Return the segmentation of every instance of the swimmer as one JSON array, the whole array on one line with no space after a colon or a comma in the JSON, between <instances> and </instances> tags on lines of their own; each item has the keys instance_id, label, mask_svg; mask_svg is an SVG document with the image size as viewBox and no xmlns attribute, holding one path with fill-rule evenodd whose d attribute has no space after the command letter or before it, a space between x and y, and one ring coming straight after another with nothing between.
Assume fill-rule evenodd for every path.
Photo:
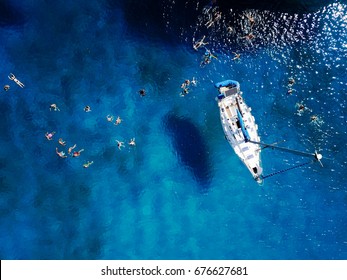
<instances>
[{"instance_id":1,"label":"swimmer","mask_svg":"<svg viewBox=\"0 0 347 280\"><path fill-rule=\"evenodd\" d=\"M72 145L74 146L68 148L68 154L71 154L72 150L76 148L76 144Z\"/></svg>"},{"instance_id":2,"label":"swimmer","mask_svg":"<svg viewBox=\"0 0 347 280\"><path fill-rule=\"evenodd\" d=\"M311 110L302 103L296 103L295 106L297 108L297 112L296 114L300 116L302 116L305 111L308 111L312 112L312 110Z\"/></svg>"},{"instance_id":3,"label":"swimmer","mask_svg":"<svg viewBox=\"0 0 347 280\"><path fill-rule=\"evenodd\" d=\"M250 33L246 35L243 37L240 38L245 39L246 39L250 41L255 38L255 37L251 31Z\"/></svg>"},{"instance_id":4,"label":"swimmer","mask_svg":"<svg viewBox=\"0 0 347 280\"><path fill-rule=\"evenodd\" d=\"M5 85L4 88L5 91L7 91L11 88L10 87L9 85Z\"/></svg>"},{"instance_id":5,"label":"swimmer","mask_svg":"<svg viewBox=\"0 0 347 280\"><path fill-rule=\"evenodd\" d=\"M53 141L53 137L55 133L54 131L50 133L48 132L46 132L45 136L47 140L51 141L52 139Z\"/></svg>"},{"instance_id":6,"label":"swimmer","mask_svg":"<svg viewBox=\"0 0 347 280\"><path fill-rule=\"evenodd\" d=\"M315 125L319 127L320 126L324 123L324 121L320 119L317 115L312 115L310 118L311 122L310 123Z\"/></svg>"},{"instance_id":7,"label":"swimmer","mask_svg":"<svg viewBox=\"0 0 347 280\"><path fill-rule=\"evenodd\" d=\"M186 80L184 81L186 82L182 83L181 88L183 89L187 88L190 84L190 80Z\"/></svg>"},{"instance_id":8,"label":"swimmer","mask_svg":"<svg viewBox=\"0 0 347 280\"><path fill-rule=\"evenodd\" d=\"M130 139L130 140L128 144L131 146L135 146L136 145L135 138L134 138Z\"/></svg>"},{"instance_id":9,"label":"swimmer","mask_svg":"<svg viewBox=\"0 0 347 280\"><path fill-rule=\"evenodd\" d=\"M83 153L84 149L82 149L78 151L74 151L72 155L74 157L79 157L82 151Z\"/></svg>"},{"instance_id":10,"label":"swimmer","mask_svg":"<svg viewBox=\"0 0 347 280\"><path fill-rule=\"evenodd\" d=\"M65 142L62 138L59 138L58 143L63 146L67 145L66 144L66 140Z\"/></svg>"},{"instance_id":11,"label":"swimmer","mask_svg":"<svg viewBox=\"0 0 347 280\"><path fill-rule=\"evenodd\" d=\"M49 108L51 112L51 110L57 111L61 111L60 110L56 104L51 104Z\"/></svg>"},{"instance_id":12,"label":"swimmer","mask_svg":"<svg viewBox=\"0 0 347 280\"><path fill-rule=\"evenodd\" d=\"M106 118L108 122L113 122L114 118L115 117L111 115L107 115Z\"/></svg>"},{"instance_id":13,"label":"swimmer","mask_svg":"<svg viewBox=\"0 0 347 280\"><path fill-rule=\"evenodd\" d=\"M209 28L214 24L214 21L212 17L210 17L210 18L205 24L206 27Z\"/></svg>"},{"instance_id":14,"label":"swimmer","mask_svg":"<svg viewBox=\"0 0 347 280\"><path fill-rule=\"evenodd\" d=\"M93 161L87 161L87 163L84 163L83 166L84 168L88 168L89 166L93 164Z\"/></svg>"},{"instance_id":15,"label":"swimmer","mask_svg":"<svg viewBox=\"0 0 347 280\"><path fill-rule=\"evenodd\" d=\"M140 96L142 96L142 97L146 95L146 93L145 89L141 89L139 92Z\"/></svg>"},{"instance_id":16,"label":"swimmer","mask_svg":"<svg viewBox=\"0 0 347 280\"><path fill-rule=\"evenodd\" d=\"M198 51L198 49L202 46L209 44L208 42L204 42L204 40L206 36L204 35L202 39L201 39L195 43L194 44L193 46L194 50Z\"/></svg>"},{"instance_id":17,"label":"swimmer","mask_svg":"<svg viewBox=\"0 0 347 280\"><path fill-rule=\"evenodd\" d=\"M84 111L86 112L90 112L91 111L91 107L88 105L84 107Z\"/></svg>"},{"instance_id":18,"label":"swimmer","mask_svg":"<svg viewBox=\"0 0 347 280\"><path fill-rule=\"evenodd\" d=\"M118 149L121 150L121 147L125 147L124 144L125 143L117 140L116 139Z\"/></svg>"},{"instance_id":19,"label":"swimmer","mask_svg":"<svg viewBox=\"0 0 347 280\"><path fill-rule=\"evenodd\" d=\"M240 59L240 54L235 53L237 52L231 52L234 54L234 58L231 60L236 60Z\"/></svg>"},{"instance_id":20,"label":"swimmer","mask_svg":"<svg viewBox=\"0 0 347 280\"><path fill-rule=\"evenodd\" d=\"M227 33L229 33L229 34L234 32L234 30L232 26L228 26L227 29Z\"/></svg>"},{"instance_id":21,"label":"swimmer","mask_svg":"<svg viewBox=\"0 0 347 280\"><path fill-rule=\"evenodd\" d=\"M221 19L222 13L218 11L214 13L214 21L217 22Z\"/></svg>"},{"instance_id":22,"label":"swimmer","mask_svg":"<svg viewBox=\"0 0 347 280\"><path fill-rule=\"evenodd\" d=\"M249 13L247 14L246 12L245 16L246 16L251 27L252 28L255 23L255 20L251 13Z\"/></svg>"},{"instance_id":23,"label":"swimmer","mask_svg":"<svg viewBox=\"0 0 347 280\"><path fill-rule=\"evenodd\" d=\"M191 83L194 87L195 86L197 85L197 81L194 76L192 80L191 79Z\"/></svg>"},{"instance_id":24,"label":"swimmer","mask_svg":"<svg viewBox=\"0 0 347 280\"><path fill-rule=\"evenodd\" d=\"M212 61L212 58L217 59L218 59L217 57L212 54L210 50L206 49L205 53L203 57L203 60L200 64L201 68L202 67L208 64Z\"/></svg>"},{"instance_id":25,"label":"swimmer","mask_svg":"<svg viewBox=\"0 0 347 280\"><path fill-rule=\"evenodd\" d=\"M292 77L288 79L288 86L290 87L294 85L295 83L294 77L293 79Z\"/></svg>"},{"instance_id":26,"label":"swimmer","mask_svg":"<svg viewBox=\"0 0 347 280\"><path fill-rule=\"evenodd\" d=\"M119 125L122 121L122 119L118 116L116 120L115 125Z\"/></svg>"},{"instance_id":27,"label":"swimmer","mask_svg":"<svg viewBox=\"0 0 347 280\"><path fill-rule=\"evenodd\" d=\"M205 25L208 29L209 28L213 25L214 25L214 23L218 22L221 18L222 13L218 11L216 11L213 15L213 17L210 17L209 21L206 22Z\"/></svg>"},{"instance_id":28,"label":"swimmer","mask_svg":"<svg viewBox=\"0 0 347 280\"><path fill-rule=\"evenodd\" d=\"M296 89L290 88L289 88L287 92L287 95L292 95L292 94L295 90Z\"/></svg>"},{"instance_id":29,"label":"swimmer","mask_svg":"<svg viewBox=\"0 0 347 280\"><path fill-rule=\"evenodd\" d=\"M8 78L13 81L19 86L22 88L24 88L24 84L17 79L14 74L10 73L10 76L9 74Z\"/></svg>"},{"instance_id":30,"label":"swimmer","mask_svg":"<svg viewBox=\"0 0 347 280\"><path fill-rule=\"evenodd\" d=\"M59 157L63 158L67 158L67 156L66 156L64 151L59 152L57 146L56 148L56 153Z\"/></svg>"},{"instance_id":31,"label":"swimmer","mask_svg":"<svg viewBox=\"0 0 347 280\"><path fill-rule=\"evenodd\" d=\"M184 96L188 94L189 92L189 88L185 88L181 91L180 96Z\"/></svg>"}]
</instances>

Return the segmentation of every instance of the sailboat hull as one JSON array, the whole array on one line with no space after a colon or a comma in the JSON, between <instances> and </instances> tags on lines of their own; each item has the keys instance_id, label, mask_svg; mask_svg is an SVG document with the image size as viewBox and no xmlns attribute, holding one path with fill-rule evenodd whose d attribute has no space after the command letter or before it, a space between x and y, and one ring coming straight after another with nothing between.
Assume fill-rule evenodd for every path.
<instances>
[{"instance_id":1,"label":"sailboat hull","mask_svg":"<svg viewBox=\"0 0 347 280\"><path fill-rule=\"evenodd\" d=\"M224 133L227 140L237 155L247 168L258 183L262 183L262 173L263 171L261 165L261 147L257 144L256 144L249 141L260 142L260 138L258 135L258 127L252 114L251 113L251 108L247 106L242 97L242 93L240 90L240 85L237 81L227 80L228 81L220 82L215 85L219 92L217 100L220 111L220 118Z\"/></svg>"}]
</instances>

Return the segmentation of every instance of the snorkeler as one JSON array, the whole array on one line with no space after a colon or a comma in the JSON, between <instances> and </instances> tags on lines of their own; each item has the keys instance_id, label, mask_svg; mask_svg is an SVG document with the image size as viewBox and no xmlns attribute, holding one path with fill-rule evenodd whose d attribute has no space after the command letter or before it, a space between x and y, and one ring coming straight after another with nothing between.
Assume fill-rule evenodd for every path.
<instances>
[{"instance_id":1,"label":"snorkeler","mask_svg":"<svg viewBox=\"0 0 347 280\"><path fill-rule=\"evenodd\" d=\"M5 91L7 91L11 88L10 87L9 85L5 85L4 88Z\"/></svg>"},{"instance_id":2,"label":"snorkeler","mask_svg":"<svg viewBox=\"0 0 347 280\"><path fill-rule=\"evenodd\" d=\"M84 107L84 111L86 112L90 112L91 111L91 107L88 105Z\"/></svg>"},{"instance_id":3,"label":"snorkeler","mask_svg":"<svg viewBox=\"0 0 347 280\"><path fill-rule=\"evenodd\" d=\"M52 139L53 141L53 137L55 133L54 131L50 133L48 132L46 132L45 136L47 140L51 141Z\"/></svg>"},{"instance_id":4,"label":"snorkeler","mask_svg":"<svg viewBox=\"0 0 347 280\"><path fill-rule=\"evenodd\" d=\"M56 153L59 157L63 158L67 158L67 156L66 156L64 151L59 152L57 146L56 148Z\"/></svg>"},{"instance_id":5,"label":"snorkeler","mask_svg":"<svg viewBox=\"0 0 347 280\"><path fill-rule=\"evenodd\" d=\"M10 76L9 74L8 78L13 81L19 86L22 88L24 88L24 84L17 79L14 74L10 73Z\"/></svg>"},{"instance_id":6,"label":"snorkeler","mask_svg":"<svg viewBox=\"0 0 347 280\"><path fill-rule=\"evenodd\" d=\"M206 38L205 34L202 39L201 39L195 43L194 44L193 46L194 50L198 51L198 49L202 46L209 44L208 42L204 42L205 37Z\"/></svg>"}]
</instances>

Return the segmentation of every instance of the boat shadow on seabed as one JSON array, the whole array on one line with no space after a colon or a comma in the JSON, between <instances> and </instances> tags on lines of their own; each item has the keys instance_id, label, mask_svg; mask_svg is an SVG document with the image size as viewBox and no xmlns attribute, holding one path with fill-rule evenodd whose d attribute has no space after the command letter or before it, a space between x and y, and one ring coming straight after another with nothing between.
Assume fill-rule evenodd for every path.
<instances>
[{"instance_id":1,"label":"boat shadow on seabed","mask_svg":"<svg viewBox=\"0 0 347 280\"><path fill-rule=\"evenodd\" d=\"M177 116L169 113L164 119L164 125L167 132L170 136L175 150L176 150L180 160L192 173L195 179L199 184L200 188L200 192L206 192L209 188L212 176L211 163L208 152L208 148L198 128L187 118Z\"/></svg>"}]
</instances>

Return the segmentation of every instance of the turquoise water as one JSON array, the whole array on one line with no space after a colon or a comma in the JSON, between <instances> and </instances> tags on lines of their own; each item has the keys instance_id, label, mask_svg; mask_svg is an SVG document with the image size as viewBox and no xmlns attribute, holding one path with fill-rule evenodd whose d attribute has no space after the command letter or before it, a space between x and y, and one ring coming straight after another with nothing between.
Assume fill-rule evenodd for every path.
<instances>
[{"instance_id":1,"label":"turquoise water","mask_svg":"<svg viewBox=\"0 0 347 280\"><path fill-rule=\"evenodd\" d=\"M49 2L43 1L11 1L7 4L13 12L0 23L0 77L1 85L10 84L10 90L0 94L0 216L0 259L347 259L346 138L346 100L347 5L337 3L324 7L315 13L294 16L278 12L250 11L257 21L253 29L256 39L249 41L239 38L247 24L242 12L224 13L221 21L208 28L204 26L209 12L201 10L206 3L200 2L195 11L194 24L187 28L177 17L173 1L162 2L156 9L163 9L164 28L153 28L153 18L138 20L121 1L77 1L64 6L61 1ZM223 138L213 83L230 78L239 81L247 104L251 106L263 141L271 143L286 140L280 145L309 152L316 150L323 154L324 169L316 164L269 178L260 188ZM307 159L271 150L263 150L262 159L265 174L293 166ZM209 43L208 48L219 57L204 68L199 66L204 50L193 51L192 42L204 36ZM58 158L54 148L65 151L74 144L84 150L79 157ZM179 95L183 81L195 77L197 83L184 98ZM6 77L13 72L26 86L22 90ZM105 119L108 114L121 117L122 123L116 126ZM288 77L295 77L293 95L287 94ZM294 105L303 102L309 109L300 116ZM44 134L52 131L56 132L52 141L47 141ZM48 106L55 102L61 111L50 111ZM119 151L115 140L125 141L125 147ZM317 115L321 123L310 123L311 115ZM232 60L234 50L242 55L239 61ZM60 137L67 141L67 147L60 146L57 141ZM137 142L134 148L127 144L134 136ZM137 92L142 88L146 89L146 96L142 97ZM81 166L88 161L94 162L88 169ZM88 104L93 111L86 113L83 109ZM228 33L226 28L230 24L236 28ZM184 10L182 16L189 15L190 10Z\"/></svg>"}]
</instances>

